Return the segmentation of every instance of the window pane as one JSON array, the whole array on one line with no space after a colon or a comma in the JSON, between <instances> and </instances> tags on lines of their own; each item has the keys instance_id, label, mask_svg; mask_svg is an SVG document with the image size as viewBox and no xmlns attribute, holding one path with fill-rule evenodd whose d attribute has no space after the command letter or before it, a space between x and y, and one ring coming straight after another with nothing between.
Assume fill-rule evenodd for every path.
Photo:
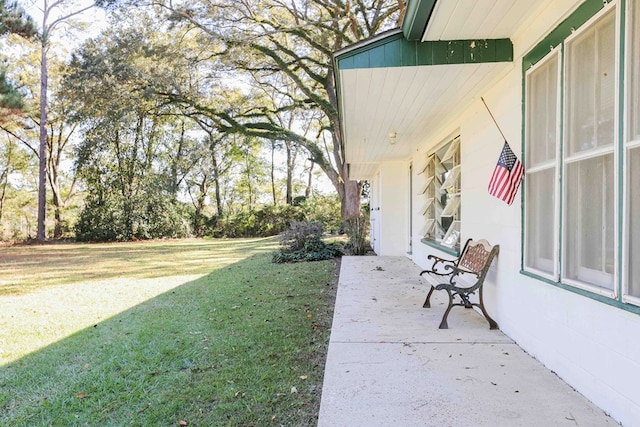
<instances>
[{"instance_id":1,"label":"window pane","mask_svg":"<svg viewBox=\"0 0 640 427\"><path fill-rule=\"evenodd\" d=\"M567 105L569 113L567 118L568 140L568 151L570 155L598 147L608 146L614 144L615 82L615 15L612 10L582 35L571 41L567 46Z\"/></svg>"},{"instance_id":2,"label":"window pane","mask_svg":"<svg viewBox=\"0 0 640 427\"><path fill-rule=\"evenodd\" d=\"M566 210L565 222L566 238L564 252L564 274L567 278L613 290L614 257L614 193L615 189L614 178L614 154L606 155L568 164L566 168Z\"/></svg>"},{"instance_id":3,"label":"window pane","mask_svg":"<svg viewBox=\"0 0 640 427\"><path fill-rule=\"evenodd\" d=\"M527 80L528 89L527 122L527 162L529 168L554 159L556 154L557 109L558 65L558 55L554 56L528 75Z\"/></svg>"},{"instance_id":4,"label":"window pane","mask_svg":"<svg viewBox=\"0 0 640 427\"><path fill-rule=\"evenodd\" d=\"M554 226L555 194L554 187L555 167L543 171L527 175L526 184L526 266L552 274L554 273L554 245L555 239Z\"/></svg>"},{"instance_id":5,"label":"window pane","mask_svg":"<svg viewBox=\"0 0 640 427\"><path fill-rule=\"evenodd\" d=\"M459 249L460 239L460 175L461 171L460 164L460 139L456 138L439 149L428 158L425 169L427 182L424 192L426 199L427 206L424 212L426 223L425 238L432 240L449 247Z\"/></svg>"},{"instance_id":6,"label":"window pane","mask_svg":"<svg viewBox=\"0 0 640 427\"><path fill-rule=\"evenodd\" d=\"M615 122L616 65L615 50L615 16L612 12L609 17L603 22L602 26L597 33L598 47L597 59L598 71L597 83L599 84L596 105L597 129L597 146L614 145Z\"/></svg>"},{"instance_id":7,"label":"window pane","mask_svg":"<svg viewBox=\"0 0 640 427\"><path fill-rule=\"evenodd\" d=\"M628 264L629 272L628 276L629 294L635 297L640 297L640 262L637 261L640 259L640 148L635 148L629 152L629 229L629 245Z\"/></svg>"}]
</instances>

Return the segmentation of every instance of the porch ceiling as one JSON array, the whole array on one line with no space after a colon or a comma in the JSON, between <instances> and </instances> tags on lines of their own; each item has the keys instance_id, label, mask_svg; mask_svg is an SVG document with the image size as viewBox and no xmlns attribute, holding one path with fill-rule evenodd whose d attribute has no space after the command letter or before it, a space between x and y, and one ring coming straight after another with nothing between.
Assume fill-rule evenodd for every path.
<instances>
[{"instance_id":1,"label":"porch ceiling","mask_svg":"<svg viewBox=\"0 0 640 427\"><path fill-rule=\"evenodd\" d=\"M449 120L453 111L458 111L468 105L492 79L513 67L512 63L491 63L417 66L406 67L349 69L340 71L342 123L345 141L346 158L350 166L350 179L371 179L380 161L406 160L432 131L437 130L443 122ZM395 144L388 138L391 133L396 133Z\"/></svg>"},{"instance_id":2,"label":"porch ceiling","mask_svg":"<svg viewBox=\"0 0 640 427\"><path fill-rule=\"evenodd\" d=\"M437 0L432 7L432 12L421 41L490 38L509 38L532 16L532 12L540 6L540 0ZM418 0L418 3L425 2L429 3L434 0Z\"/></svg>"},{"instance_id":3,"label":"porch ceiling","mask_svg":"<svg viewBox=\"0 0 640 427\"><path fill-rule=\"evenodd\" d=\"M510 38L533 23L527 21L539 15L541 8L554 6L535 0L410 0L407 5L407 12L401 29L349 47L335 54L339 96L339 102L345 146L345 154L352 179L371 179L381 161L405 160L422 145L429 134L446 132L456 113L465 108L494 82L513 68L513 59L500 54L505 49L504 41L508 42L507 50L512 47ZM395 144L391 143L389 135L396 133ZM485 48L491 43L495 44L495 50ZM585 0L573 0L577 5ZM401 43L393 37L403 38Z\"/></svg>"}]
</instances>

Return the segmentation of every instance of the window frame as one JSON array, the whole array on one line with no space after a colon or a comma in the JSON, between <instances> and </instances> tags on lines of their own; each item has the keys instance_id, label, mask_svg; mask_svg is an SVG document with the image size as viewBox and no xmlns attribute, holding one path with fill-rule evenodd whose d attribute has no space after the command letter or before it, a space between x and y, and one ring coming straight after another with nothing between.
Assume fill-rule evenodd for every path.
<instances>
[{"instance_id":1,"label":"window frame","mask_svg":"<svg viewBox=\"0 0 640 427\"><path fill-rule=\"evenodd\" d=\"M558 178L561 165L562 130L560 117L556 116L556 140L555 155L553 160L532 167L528 162L528 151L524 157L525 163L525 193L523 211L523 269L527 271L550 280L559 280L560 272L559 260L560 256L560 231L561 227L560 214L561 186ZM526 264L529 257L529 242L530 236L526 234L529 224L529 218L526 213L529 191L529 176L554 168L554 176L553 239L553 259L549 260L554 264L552 273L547 272ZM526 100L530 98L530 89L529 80L530 76L544 66L548 65L548 60L557 59L557 67L556 114L562 110L562 93L560 89L562 78L563 67L561 46L557 46L524 73L525 86L524 91ZM525 121L523 154L528 147L529 131L529 120ZM528 120L530 112L530 106L529 102L524 102L524 115Z\"/></svg>"},{"instance_id":2,"label":"window frame","mask_svg":"<svg viewBox=\"0 0 640 427\"><path fill-rule=\"evenodd\" d=\"M450 254L458 255L460 250L461 212L461 203L462 195L461 184L462 180L461 153L461 140L459 132L454 132L453 136L447 137L426 154L425 166L419 174L425 174L423 190L419 195L425 197L425 205L420 212L426 219L421 233L423 237L422 242ZM440 163L452 158L452 167L446 171L454 173L450 176L453 182L455 205L452 215L444 215L446 205L438 206L437 195L450 187L442 188L450 179L439 180L436 163ZM442 242L453 233L458 235L454 245L448 245ZM452 221L446 231L443 226L441 217L452 217ZM437 153L446 150L443 161L438 158L436 162ZM443 236L438 238L438 226L443 227ZM432 229L436 229L435 233L431 233Z\"/></svg>"},{"instance_id":3,"label":"window frame","mask_svg":"<svg viewBox=\"0 0 640 427\"><path fill-rule=\"evenodd\" d=\"M631 174L630 162L631 162L629 153L633 150L640 150L640 140L629 141L626 137L623 148L624 152L624 193L622 197L623 213L624 214L623 223L622 262L623 266L621 270L622 282L622 302L635 305L640 307L640 297L631 295L630 282L630 267L632 263L631 256L631 234L630 230L631 210L630 174ZM625 130L625 137L627 134Z\"/></svg>"},{"instance_id":4,"label":"window frame","mask_svg":"<svg viewBox=\"0 0 640 427\"><path fill-rule=\"evenodd\" d=\"M617 185L619 181L618 150L620 143L618 126L620 114L619 107L620 87L618 78L621 64L620 51L620 8L617 1L613 0L588 20L579 28L563 40L563 53L562 57L563 65L563 74L560 88L563 92L563 101L560 112L562 119L562 148L560 178L563 182L562 201L562 207L568 206L570 196L566 186L568 185L568 170L571 165L598 158L603 158L613 153L613 200L614 207L613 218L614 252L613 257L614 265L611 277L612 285L611 289L584 281L573 279L567 275L568 265L568 238L569 228L566 223L571 220L564 208L560 219L563 225L563 230L561 238L561 255L559 259L561 275L560 279L563 283L614 299L618 298L619 269L617 260L619 259L619 243L620 237L618 216L620 195ZM613 141L611 145L605 146L598 146L581 152L571 153L569 145L569 123L571 111L568 105L569 77L570 45L590 31L595 30L598 24L608 18L608 14L613 14L614 24L614 82ZM596 276L605 276L605 272L580 266L579 269Z\"/></svg>"},{"instance_id":5,"label":"window frame","mask_svg":"<svg viewBox=\"0 0 640 427\"><path fill-rule=\"evenodd\" d=\"M544 38L524 54L522 61L522 148L525 164L528 145L528 118L529 98L527 76L531 69L549 58L554 49L561 49L561 79L559 83L561 103L557 116L561 126L560 143L563 154L555 160L560 163L555 179L561 182L558 201L560 205L559 212L554 214L554 233L559 230L560 236L554 240L560 245L559 254L555 261L560 273L558 278L527 266L526 252L529 238L526 225L528 220L527 205L528 189L525 182L522 200L521 274L626 311L640 314L640 296L631 296L629 278L632 272L630 216L638 212L631 212L632 190L630 186L632 154L632 149L640 149L640 122L635 128L637 135L632 135L631 115L640 113L640 87L634 95L632 79L640 77L640 65L634 68L634 61L640 61L640 28L634 35L632 26L640 23L640 0L584 0L567 18L550 30ZM614 84L614 133L613 153L613 176L611 186L614 199L614 231L613 258L614 268L613 290L569 280L564 277L564 256L566 241L566 183L567 175L565 159L567 102L566 97L566 46L568 42L590 28L592 24L609 12L615 8L615 46L614 71L616 80ZM585 154L584 159L601 153L595 151ZM632 249L640 252L640 243ZM636 167L634 176L640 174Z\"/></svg>"},{"instance_id":6,"label":"window frame","mask_svg":"<svg viewBox=\"0 0 640 427\"><path fill-rule=\"evenodd\" d=\"M623 213L622 218L622 266L621 270L622 290L621 298L623 303L640 306L640 296L634 296L630 294L630 269L632 264L631 255L631 173L631 151L640 149L640 117L635 127L631 120L634 113L640 114L640 62L640 0L627 0L625 12L625 37L623 89L626 98L621 104L624 109L623 115L626 126L622 126L621 156L623 157L623 188L621 192ZM634 97L637 97L635 107L633 107ZM633 55L637 55L635 64ZM633 81L634 77L636 79L635 87Z\"/></svg>"}]
</instances>

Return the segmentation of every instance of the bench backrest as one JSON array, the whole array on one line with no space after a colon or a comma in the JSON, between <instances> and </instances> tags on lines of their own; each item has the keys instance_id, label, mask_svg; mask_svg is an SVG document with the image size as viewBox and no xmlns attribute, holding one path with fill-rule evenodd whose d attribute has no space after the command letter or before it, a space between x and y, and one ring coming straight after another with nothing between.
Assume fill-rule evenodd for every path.
<instances>
[{"instance_id":1,"label":"bench backrest","mask_svg":"<svg viewBox=\"0 0 640 427\"><path fill-rule=\"evenodd\" d=\"M458 268L474 273L481 279L483 279L487 272L495 255L499 252L499 245L490 245L488 241L483 239L478 241L473 241L472 239L468 239L465 245L458 261Z\"/></svg>"}]
</instances>

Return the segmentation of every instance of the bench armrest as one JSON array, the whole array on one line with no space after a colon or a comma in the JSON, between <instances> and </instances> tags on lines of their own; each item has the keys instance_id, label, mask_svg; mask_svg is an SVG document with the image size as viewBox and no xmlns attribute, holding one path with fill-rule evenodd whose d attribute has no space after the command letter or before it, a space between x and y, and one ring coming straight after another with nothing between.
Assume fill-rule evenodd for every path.
<instances>
[{"instance_id":1,"label":"bench armrest","mask_svg":"<svg viewBox=\"0 0 640 427\"><path fill-rule=\"evenodd\" d=\"M426 270L430 273L445 276L452 274L452 272L456 267L457 260L452 260L443 258L433 255L428 255L427 258L429 260L433 260L433 263L430 270Z\"/></svg>"},{"instance_id":2,"label":"bench armrest","mask_svg":"<svg viewBox=\"0 0 640 427\"><path fill-rule=\"evenodd\" d=\"M467 292L472 293L483 283L478 274L467 270L456 267L450 267L454 270L449 274L449 283L440 285L439 289L444 289L448 288L457 292Z\"/></svg>"}]
</instances>

